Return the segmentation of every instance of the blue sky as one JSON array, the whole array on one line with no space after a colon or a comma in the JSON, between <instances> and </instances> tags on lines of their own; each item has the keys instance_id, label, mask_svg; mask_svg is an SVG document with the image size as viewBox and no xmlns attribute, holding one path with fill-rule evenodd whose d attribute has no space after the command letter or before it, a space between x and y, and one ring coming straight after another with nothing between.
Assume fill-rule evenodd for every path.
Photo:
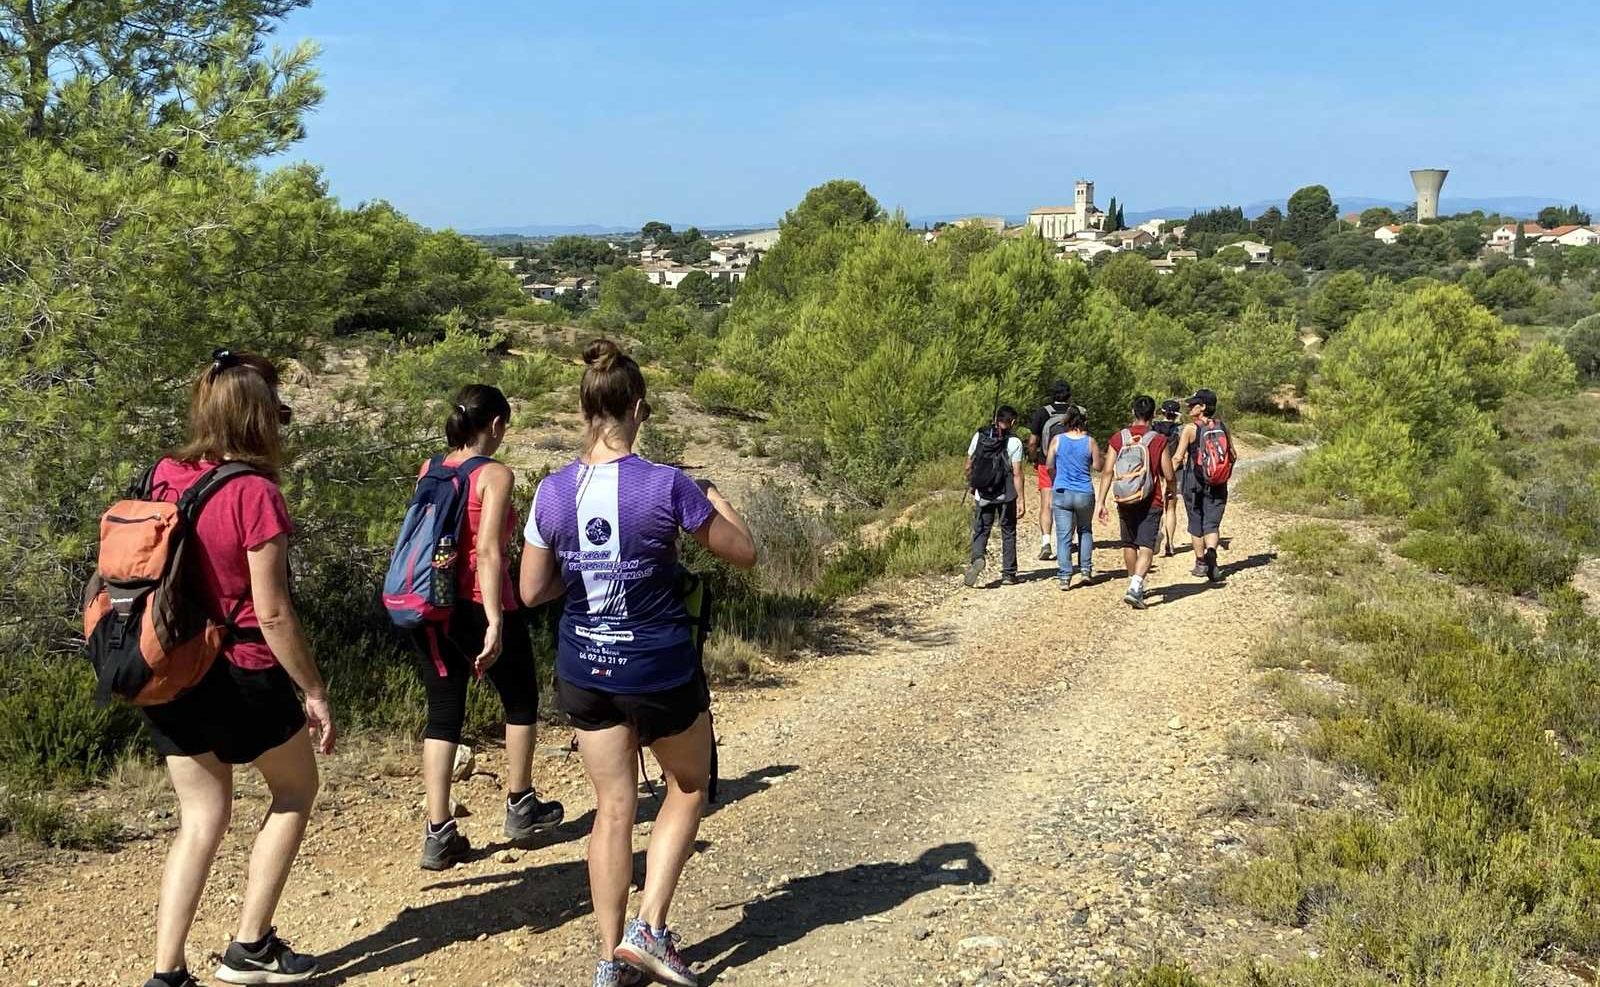
<instances>
[{"instance_id":1,"label":"blue sky","mask_svg":"<svg viewBox=\"0 0 1600 987\"><path fill-rule=\"evenodd\" d=\"M319 164L346 203L384 197L426 224L466 229L533 224L636 225L650 218L713 225L773 220L819 181L858 178L886 205L917 215L970 212L1014 213L1070 200L1074 177L1095 178L1098 202L1116 194L1131 213L1168 205L1245 204L1318 181L1347 195L1410 198L1408 168L1449 167L1445 196L1534 195L1600 201L1600 164L1591 124L1600 114L1600 75L1593 71L1600 4L1339 1L1315 3L1212 0L1085 2L567 3L502 0L320 0L281 27L280 43L317 39L327 97L292 156Z\"/></svg>"}]
</instances>

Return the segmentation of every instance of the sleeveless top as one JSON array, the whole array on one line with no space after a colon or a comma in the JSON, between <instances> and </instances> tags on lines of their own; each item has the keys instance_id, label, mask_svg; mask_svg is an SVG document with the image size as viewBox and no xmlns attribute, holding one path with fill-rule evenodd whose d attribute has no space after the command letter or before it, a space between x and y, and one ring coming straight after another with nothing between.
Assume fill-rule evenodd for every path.
<instances>
[{"instance_id":1,"label":"sleeveless top","mask_svg":"<svg viewBox=\"0 0 1600 987\"><path fill-rule=\"evenodd\" d=\"M483 510L481 480L484 471L481 465L471 473L465 514L458 552L465 564L458 566L458 598L471 600L481 605L484 598L477 579L478 566L477 551L478 534L481 527ZM518 514L508 492L502 535L502 565L501 584L502 610L509 612L520 608L516 591L510 572L509 549L519 526ZM445 456L445 465L453 465L463 462L472 456L450 453Z\"/></svg>"},{"instance_id":2,"label":"sleeveless top","mask_svg":"<svg viewBox=\"0 0 1600 987\"><path fill-rule=\"evenodd\" d=\"M1076 439L1064 433L1058 438L1056 448L1054 489L1082 493L1093 493L1092 472L1093 455L1091 445L1093 438L1086 434Z\"/></svg>"}]
</instances>

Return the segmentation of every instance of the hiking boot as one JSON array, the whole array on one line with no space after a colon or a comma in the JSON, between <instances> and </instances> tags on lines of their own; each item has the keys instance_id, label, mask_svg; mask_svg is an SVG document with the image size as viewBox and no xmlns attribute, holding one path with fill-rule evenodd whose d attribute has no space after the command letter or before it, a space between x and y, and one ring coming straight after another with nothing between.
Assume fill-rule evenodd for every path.
<instances>
[{"instance_id":1,"label":"hiking boot","mask_svg":"<svg viewBox=\"0 0 1600 987\"><path fill-rule=\"evenodd\" d=\"M1003 574L999 583L1003 586L1014 586L1019 584L1019 578L1014 574Z\"/></svg>"},{"instance_id":2,"label":"hiking boot","mask_svg":"<svg viewBox=\"0 0 1600 987\"><path fill-rule=\"evenodd\" d=\"M964 582L966 586L970 588L976 586L983 571L985 566L985 559L975 559L970 562L964 573Z\"/></svg>"},{"instance_id":3,"label":"hiking boot","mask_svg":"<svg viewBox=\"0 0 1600 987\"><path fill-rule=\"evenodd\" d=\"M659 982L686 987L698 987L698 979L676 948L679 936L669 930L663 930L659 936L643 920L635 919L626 928L621 944L614 950L614 957Z\"/></svg>"},{"instance_id":4,"label":"hiking boot","mask_svg":"<svg viewBox=\"0 0 1600 987\"><path fill-rule=\"evenodd\" d=\"M645 983L644 975L630 965L614 960L599 960L597 964L592 987L637 987Z\"/></svg>"},{"instance_id":5,"label":"hiking boot","mask_svg":"<svg viewBox=\"0 0 1600 987\"><path fill-rule=\"evenodd\" d=\"M1144 610L1148 608L1144 598L1143 589L1134 587L1130 585L1125 594L1124 601L1137 610Z\"/></svg>"},{"instance_id":6,"label":"hiking boot","mask_svg":"<svg viewBox=\"0 0 1600 987\"><path fill-rule=\"evenodd\" d=\"M279 984L298 983L309 979L317 973L317 963L314 957L296 953L278 936L275 928L269 930L261 946L255 950L249 950L237 941L230 942L215 975L216 979L225 983L242 985Z\"/></svg>"},{"instance_id":7,"label":"hiking boot","mask_svg":"<svg viewBox=\"0 0 1600 987\"><path fill-rule=\"evenodd\" d=\"M514 803L508 800L504 826L505 837L513 841L528 840L541 833L547 832L561 823L564 817L564 806L558 801L541 802L531 790Z\"/></svg>"},{"instance_id":8,"label":"hiking boot","mask_svg":"<svg viewBox=\"0 0 1600 987\"><path fill-rule=\"evenodd\" d=\"M203 987L195 978L184 969L181 979L174 984L158 976L152 976L143 987Z\"/></svg>"},{"instance_id":9,"label":"hiking boot","mask_svg":"<svg viewBox=\"0 0 1600 987\"><path fill-rule=\"evenodd\" d=\"M459 831L454 820L450 820L441 831L426 831L420 863L422 869L434 871L446 870L467 859L473 851L470 842Z\"/></svg>"}]
</instances>

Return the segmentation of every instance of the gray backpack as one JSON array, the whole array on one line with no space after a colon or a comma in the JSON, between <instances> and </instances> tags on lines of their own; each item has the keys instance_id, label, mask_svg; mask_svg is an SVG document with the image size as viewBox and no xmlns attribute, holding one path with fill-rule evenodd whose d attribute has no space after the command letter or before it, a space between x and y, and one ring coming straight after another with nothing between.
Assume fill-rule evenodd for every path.
<instances>
[{"instance_id":1,"label":"gray backpack","mask_svg":"<svg viewBox=\"0 0 1600 987\"><path fill-rule=\"evenodd\" d=\"M1150 445L1158 435L1152 428L1135 440L1130 430L1125 428L1121 433L1121 445L1113 464L1112 497L1118 504L1136 504L1149 500L1155 492L1155 474L1149 450Z\"/></svg>"}]
</instances>

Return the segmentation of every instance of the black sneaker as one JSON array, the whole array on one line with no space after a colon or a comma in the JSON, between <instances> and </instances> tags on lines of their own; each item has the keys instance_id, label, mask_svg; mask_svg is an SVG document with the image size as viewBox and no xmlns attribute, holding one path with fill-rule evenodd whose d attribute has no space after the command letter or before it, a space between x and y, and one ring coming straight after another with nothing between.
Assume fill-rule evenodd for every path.
<instances>
[{"instance_id":1,"label":"black sneaker","mask_svg":"<svg viewBox=\"0 0 1600 987\"><path fill-rule=\"evenodd\" d=\"M194 977L185 970L181 979L175 984L159 977L152 976L143 987L204 987Z\"/></svg>"},{"instance_id":2,"label":"black sneaker","mask_svg":"<svg viewBox=\"0 0 1600 987\"><path fill-rule=\"evenodd\" d=\"M530 839L559 825L564 820L564 806L558 801L541 802L531 790L517 801L507 803L504 830L505 836L514 841Z\"/></svg>"},{"instance_id":3,"label":"black sneaker","mask_svg":"<svg viewBox=\"0 0 1600 987\"><path fill-rule=\"evenodd\" d=\"M473 851L470 842L459 831L453 819L446 824L444 829L437 832L430 831L426 832L421 856L420 865L423 869L435 871L446 870L467 859Z\"/></svg>"},{"instance_id":4,"label":"black sneaker","mask_svg":"<svg viewBox=\"0 0 1600 987\"><path fill-rule=\"evenodd\" d=\"M1017 576L1013 574L1003 574L999 583L1003 586L1014 586L1019 584L1019 580Z\"/></svg>"},{"instance_id":5,"label":"black sneaker","mask_svg":"<svg viewBox=\"0 0 1600 987\"><path fill-rule=\"evenodd\" d=\"M316 958L293 952L287 943L276 935L276 929L269 929L265 942L258 950L250 951L236 941L229 943L215 977L224 983L246 985L299 983L309 979L317 973Z\"/></svg>"}]
</instances>

